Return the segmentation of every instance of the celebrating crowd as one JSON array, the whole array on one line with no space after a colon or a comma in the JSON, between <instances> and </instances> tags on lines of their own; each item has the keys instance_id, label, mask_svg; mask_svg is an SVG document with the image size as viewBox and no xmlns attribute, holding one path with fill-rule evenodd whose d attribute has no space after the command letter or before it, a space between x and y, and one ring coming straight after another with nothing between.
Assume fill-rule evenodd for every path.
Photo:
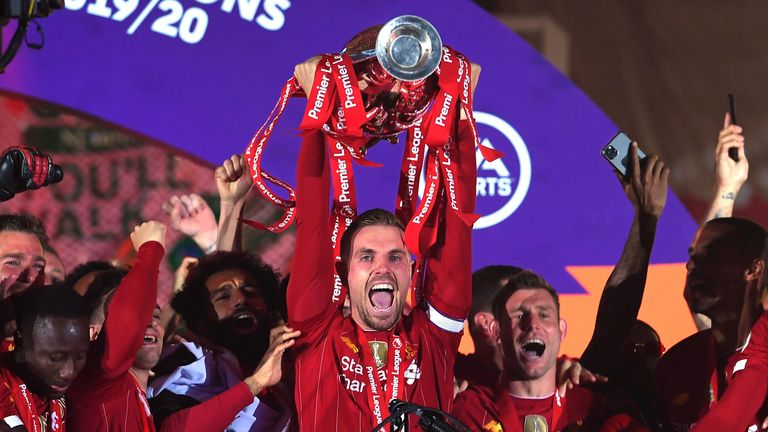
<instances>
[{"instance_id":1,"label":"celebrating crowd","mask_svg":"<svg viewBox=\"0 0 768 432\"><path fill-rule=\"evenodd\" d=\"M472 110L457 110L450 141L455 212L444 195L422 236L433 236L426 254L408 248L406 220L383 208L364 211L353 219L335 246L330 204L333 171L326 136L322 130L303 133L296 178L296 246L290 275L283 280L256 256L241 249L241 215L253 181L243 158L234 155L214 171L221 204L218 223L204 201L194 194L168 197L168 225L154 220L139 224L129 236L137 254L130 266L107 261L86 261L67 275L41 223L32 215L0 214L0 323L4 333L0 357L0 431L354 431L391 430L406 423L416 430L455 431L754 431L768 428L768 317L762 302L767 285L768 234L758 223L732 216L734 201L749 172L742 129L726 119L715 149L715 190L711 208L691 243L684 294L687 304L699 331L666 350L652 324L638 320L657 226L667 199L669 168L654 154L640 160L636 143L630 147L628 173L619 180L634 215L622 253L602 292L592 337L583 353L558 354L569 327L586 325L561 316L557 289L536 272L505 261L472 272L472 227L461 215L474 213L476 173ZM48 156L26 148L9 148L0 155L0 200L62 179ZM183 261L174 288L158 286L158 273L166 251L167 229L182 230L207 252L202 258ZM297 84L310 96L318 58L296 67ZM476 349L469 355L457 354L465 320ZM174 291L169 303L158 292ZM473 92L479 71L476 67L470 84ZM340 285L347 302L335 298Z\"/></svg>"}]
</instances>

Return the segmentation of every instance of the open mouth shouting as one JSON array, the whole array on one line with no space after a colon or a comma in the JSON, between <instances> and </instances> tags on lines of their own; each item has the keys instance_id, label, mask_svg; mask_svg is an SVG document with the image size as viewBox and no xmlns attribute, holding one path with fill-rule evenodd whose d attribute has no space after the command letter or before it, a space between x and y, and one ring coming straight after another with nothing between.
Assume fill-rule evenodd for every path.
<instances>
[{"instance_id":1,"label":"open mouth shouting","mask_svg":"<svg viewBox=\"0 0 768 432\"><path fill-rule=\"evenodd\" d=\"M389 312L392 308L394 303L395 289L394 285L390 282L376 282L369 288L368 296L371 306L375 312Z\"/></svg>"},{"instance_id":2,"label":"open mouth shouting","mask_svg":"<svg viewBox=\"0 0 768 432\"><path fill-rule=\"evenodd\" d=\"M522 357L524 361L534 361L540 359L543 355L546 349L546 343L542 339L534 338L529 338L524 340L521 346L521 351Z\"/></svg>"},{"instance_id":3,"label":"open mouth shouting","mask_svg":"<svg viewBox=\"0 0 768 432\"><path fill-rule=\"evenodd\" d=\"M229 319L233 326L235 330L246 331L250 331L254 329L257 325L257 319L255 314L251 310L244 308L238 308L234 312Z\"/></svg>"},{"instance_id":4,"label":"open mouth shouting","mask_svg":"<svg viewBox=\"0 0 768 432\"><path fill-rule=\"evenodd\" d=\"M148 328L145 333L143 340L143 346L152 345L157 343L159 338L157 333L154 329L150 328Z\"/></svg>"}]
</instances>

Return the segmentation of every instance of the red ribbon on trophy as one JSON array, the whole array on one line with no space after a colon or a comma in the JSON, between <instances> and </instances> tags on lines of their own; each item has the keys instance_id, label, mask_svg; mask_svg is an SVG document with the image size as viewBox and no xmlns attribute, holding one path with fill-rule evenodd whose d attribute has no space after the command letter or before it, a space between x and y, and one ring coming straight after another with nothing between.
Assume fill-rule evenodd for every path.
<instances>
[{"instance_id":1,"label":"red ribbon on trophy","mask_svg":"<svg viewBox=\"0 0 768 432\"><path fill-rule=\"evenodd\" d=\"M491 161L501 156L500 152L480 145L472 112L471 64L463 55L443 44L432 25L419 17L403 16L394 19L384 25L368 29L355 36L340 54L327 54L320 57L300 128L304 132L323 130L327 137L334 190L334 199L329 224L336 257L338 262L341 235L358 214L352 161L367 166L380 166L365 159L367 149L382 139L396 140L397 133L407 131L407 142L402 161L395 213L406 227L405 241L418 260L417 270L414 274L413 287L417 288L421 269L436 238L440 222L437 209L444 205L471 226L479 216L465 211L460 200L460 183L456 181L457 165L453 156L457 151L456 133L458 110L462 109L471 126L474 140L486 160ZM267 226L253 221L243 221L249 225L275 232L286 230L295 217L295 192L290 185L268 174L262 167L264 149L290 97L305 95L294 76L285 83L279 100L264 125L257 131L244 154L257 190L267 199L283 209L283 216L275 223ZM422 169L426 174L424 198L417 200ZM284 199L269 187L268 182L285 190L288 196ZM333 301L343 302L342 297Z\"/></svg>"}]
</instances>

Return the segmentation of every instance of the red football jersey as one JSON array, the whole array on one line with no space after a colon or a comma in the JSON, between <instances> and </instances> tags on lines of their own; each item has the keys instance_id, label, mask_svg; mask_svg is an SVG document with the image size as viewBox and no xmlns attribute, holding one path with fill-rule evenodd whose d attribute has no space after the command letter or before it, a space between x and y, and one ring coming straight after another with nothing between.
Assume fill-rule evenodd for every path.
<instances>
[{"instance_id":1,"label":"red football jersey","mask_svg":"<svg viewBox=\"0 0 768 432\"><path fill-rule=\"evenodd\" d=\"M334 256L328 224L329 216L330 167L322 134L314 133L305 136L299 156L297 182L297 244L287 296L289 326L302 332L294 347L296 375L295 391L300 430L306 431L370 431L385 413L391 392L397 392L397 399L449 411L453 400L453 370L464 321L471 303L471 228L452 211L443 211L445 227L427 261L423 299L408 316L403 316L390 334L363 334L352 318L344 318L332 301L334 293ZM459 166L457 178L462 187L457 189L463 203L473 210L476 175L475 157L470 125L464 120L459 125L459 151L455 158ZM380 381L386 382L386 388L374 395L371 391L379 387ZM373 356L375 366L364 359Z\"/></svg>"},{"instance_id":2,"label":"red football jersey","mask_svg":"<svg viewBox=\"0 0 768 432\"><path fill-rule=\"evenodd\" d=\"M753 327L744 349L734 355L734 363L727 390L721 399L703 419L692 429L697 432L734 431L758 430L758 426L768 414L768 405L766 401L768 394L768 312L764 312L760 318Z\"/></svg>"},{"instance_id":3,"label":"red football jersey","mask_svg":"<svg viewBox=\"0 0 768 432\"><path fill-rule=\"evenodd\" d=\"M140 247L134 265L121 282L109 304L101 335L91 346L85 366L68 391L69 415L67 420L73 430L98 432L105 431L126 431L147 432L155 430L145 393L138 385L130 370L136 355L143 342L143 335L152 315L156 298L158 270L165 250L159 242L148 242Z\"/></svg>"},{"instance_id":4,"label":"red football jersey","mask_svg":"<svg viewBox=\"0 0 768 432\"><path fill-rule=\"evenodd\" d=\"M768 311L765 311L754 325L744 347L738 355L737 353L733 372L735 377L738 371L749 369L753 369L768 376Z\"/></svg>"},{"instance_id":5,"label":"red football jersey","mask_svg":"<svg viewBox=\"0 0 768 432\"><path fill-rule=\"evenodd\" d=\"M65 432L64 418L66 413L64 399L50 400L39 396L28 389L25 384L13 370L11 366L13 361L9 354L5 354L0 357L0 422L11 428L24 425L28 432L54 430L58 432Z\"/></svg>"},{"instance_id":6,"label":"red football jersey","mask_svg":"<svg viewBox=\"0 0 768 432\"><path fill-rule=\"evenodd\" d=\"M327 322L310 330L304 330L302 344L297 343L295 348L298 353L295 363L296 371L296 398L301 430L311 430L370 431L375 425L367 394L368 380L361 357L361 349L371 349L369 344L357 340L354 320L335 313ZM460 340L460 334L442 329L431 322L427 312L417 309L398 323L395 332L403 338L404 346L400 369L404 370L399 399L426 406L449 410L453 395L453 376L454 356ZM385 367L377 370L377 378L392 381L386 376ZM391 345L388 349L388 355L393 355Z\"/></svg>"},{"instance_id":7,"label":"red football jersey","mask_svg":"<svg viewBox=\"0 0 768 432\"><path fill-rule=\"evenodd\" d=\"M560 431L571 425L582 425L590 411L595 398L592 391L583 387L576 387L568 391L566 397L560 397L553 391L552 395L542 398L525 398L512 396L505 390L471 385L467 390L458 394L451 413L474 431L504 432L530 430L541 430Z\"/></svg>"},{"instance_id":8,"label":"red football jersey","mask_svg":"<svg viewBox=\"0 0 768 432\"><path fill-rule=\"evenodd\" d=\"M695 333L678 343L665 353L659 362L654 373L654 390L659 420L664 431L689 431L717 402L719 393L715 374L717 357L715 341L710 329ZM737 352L730 356L724 369L729 377L737 360Z\"/></svg>"}]
</instances>

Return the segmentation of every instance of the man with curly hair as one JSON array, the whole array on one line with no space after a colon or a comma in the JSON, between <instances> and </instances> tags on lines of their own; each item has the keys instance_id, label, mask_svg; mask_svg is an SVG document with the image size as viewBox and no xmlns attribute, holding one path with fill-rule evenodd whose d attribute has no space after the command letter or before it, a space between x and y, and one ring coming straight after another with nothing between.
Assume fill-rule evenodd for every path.
<instances>
[{"instance_id":1,"label":"man with curly hair","mask_svg":"<svg viewBox=\"0 0 768 432\"><path fill-rule=\"evenodd\" d=\"M242 252L217 252L203 258L190 270L182 289L172 301L172 307L181 314L188 328L200 339L200 343L186 342L167 347L162 361L154 370L157 374L148 391L150 407L158 430L225 430L239 431L262 430L286 430L292 413L291 386L282 383L263 393L267 387L275 386L282 378L281 361L284 350L291 346L298 333L281 324L282 304L277 274L257 257Z\"/></svg>"},{"instance_id":2,"label":"man with curly hair","mask_svg":"<svg viewBox=\"0 0 768 432\"><path fill-rule=\"evenodd\" d=\"M278 311L282 308L279 294L279 279L273 269L254 256L245 253L231 252L216 252L200 260L189 273L182 290L172 301L173 308L182 315L189 329L197 335L202 337L234 353L243 368L252 370L256 367L266 351L269 344L269 333L281 317Z\"/></svg>"}]
</instances>

